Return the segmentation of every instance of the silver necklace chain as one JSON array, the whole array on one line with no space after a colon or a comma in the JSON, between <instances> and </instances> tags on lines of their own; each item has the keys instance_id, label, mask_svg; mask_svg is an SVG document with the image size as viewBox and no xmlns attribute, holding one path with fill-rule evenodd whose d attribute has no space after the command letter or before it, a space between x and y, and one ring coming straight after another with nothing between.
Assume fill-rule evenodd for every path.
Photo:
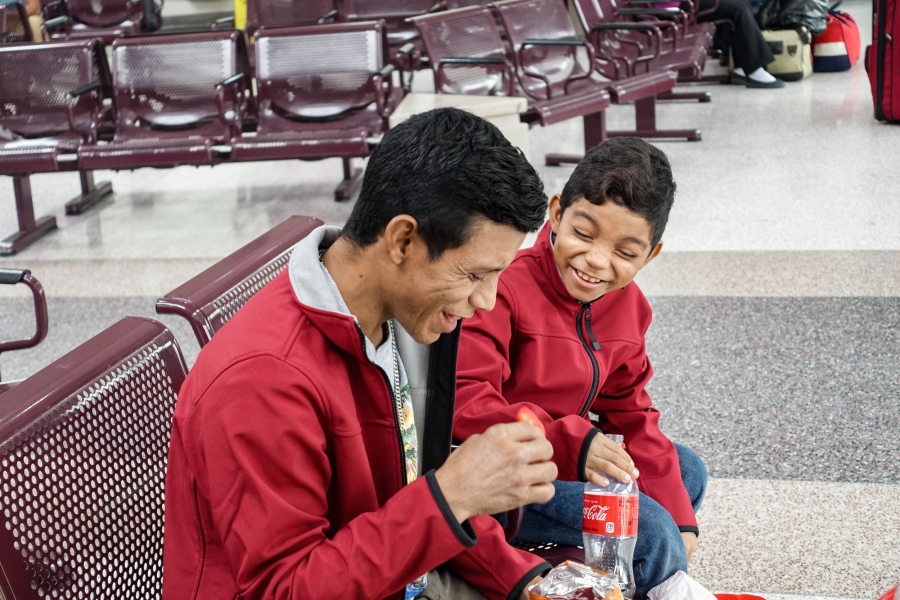
<instances>
[{"instance_id":1,"label":"silver necklace chain","mask_svg":"<svg viewBox=\"0 0 900 600\"><path fill-rule=\"evenodd\" d=\"M392 343L392 362L394 378L393 387L395 395L394 399L399 422L402 417L402 412L401 389L399 369L398 348L397 342L393 326L392 321L388 319L388 328Z\"/></svg>"}]
</instances>

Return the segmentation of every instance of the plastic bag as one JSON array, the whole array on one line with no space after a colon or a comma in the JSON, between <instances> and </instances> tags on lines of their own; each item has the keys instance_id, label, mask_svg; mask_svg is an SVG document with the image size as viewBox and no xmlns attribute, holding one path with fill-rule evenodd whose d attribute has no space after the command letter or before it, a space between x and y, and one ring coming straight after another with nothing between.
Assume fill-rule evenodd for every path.
<instances>
[{"instance_id":1,"label":"plastic bag","mask_svg":"<svg viewBox=\"0 0 900 600\"><path fill-rule=\"evenodd\" d=\"M648 593L649 600L716 600L715 596L696 581L684 572L679 570L673 575L662 583L651 589Z\"/></svg>"},{"instance_id":2,"label":"plastic bag","mask_svg":"<svg viewBox=\"0 0 900 600\"><path fill-rule=\"evenodd\" d=\"M553 568L543 580L528 590L530 600L624 600L615 576L586 566L573 561L567 561Z\"/></svg>"},{"instance_id":3,"label":"plastic bag","mask_svg":"<svg viewBox=\"0 0 900 600\"><path fill-rule=\"evenodd\" d=\"M818 35L825 31L828 12L828 0L763 0L756 13L756 19L761 29L783 29L804 26L814 35Z\"/></svg>"}]
</instances>

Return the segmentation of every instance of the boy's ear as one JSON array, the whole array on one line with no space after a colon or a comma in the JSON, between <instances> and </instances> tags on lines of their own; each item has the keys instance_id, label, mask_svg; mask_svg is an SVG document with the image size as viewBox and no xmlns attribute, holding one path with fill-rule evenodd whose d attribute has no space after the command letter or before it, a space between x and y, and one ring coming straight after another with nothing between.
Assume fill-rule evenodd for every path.
<instances>
[{"instance_id":1,"label":"boy's ear","mask_svg":"<svg viewBox=\"0 0 900 600\"><path fill-rule=\"evenodd\" d=\"M549 199L548 208L549 220L551 225L551 229L554 234L558 234L559 225L561 221L562 211L559 194L555 194Z\"/></svg>"},{"instance_id":2,"label":"boy's ear","mask_svg":"<svg viewBox=\"0 0 900 600\"><path fill-rule=\"evenodd\" d=\"M661 253L663 246L663 242L661 239L653 249L645 260L641 268L645 267Z\"/></svg>"}]
</instances>

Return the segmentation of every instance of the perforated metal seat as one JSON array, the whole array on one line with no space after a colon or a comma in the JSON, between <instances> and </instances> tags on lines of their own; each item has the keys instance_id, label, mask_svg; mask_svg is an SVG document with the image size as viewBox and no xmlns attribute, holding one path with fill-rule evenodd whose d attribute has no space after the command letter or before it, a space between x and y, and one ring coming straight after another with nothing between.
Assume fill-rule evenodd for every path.
<instances>
[{"instance_id":1,"label":"perforated metal seat","mask_svg":"<svg viewBox=\"0 0 900 600\"><path fill-rule=\"evenodd\" d=\"M233 142L231 158L236 161L286 159L316 160L336 156L344 159L344 180L335 192L336 199L348 198L360 181L359 174L351 173L350 158L367 156L370 151L366 138L387 131L387 118L402 98L403 90L392 85L393 67L387 64L384 25L378 22L258 30L254 45L258 101L257 134L241 136Z\"/></svg>"},{"instance_id":2,"label":"perforated metal seat","mask_svg":"<svg viewBox=\"0 0 900 600\"><path fill-rule=\"evenodd\" d=\"M99 143L82 146L78 153L78 162L84 169L131 169L141 167L170 167L182 164L215 164L224 160L212 150L213 145L227 144L240 133L247 104L245 93L248 68L242 32L223 31L194 34L121 38L115 41L112 48L114 99L118 111L114 138L109 144Z\"/></svg>"},{"instance_id":3,"label":"perforated metal seat","mask_svg":"<svg viewBox=\"0 0 900 600\"><path fill-rule=\"evenodd\" d=\"M35 221L29 176L34 173L78 169L75 161L59 162L60 154L74 154L82 144L96 140L99 125L111 116L111 111L104 107L104 99L109 98L111 85L105 55L101 44L93 40L82 42L68 42L49 44L11 45L0 47L0 124L13 134L13 140L0 139L0 174L13 176L19 227L19 232L0 243L0 254L14 253L56 225L52 216ZM104 182L95 187L91 172L81 172L82 194L65 205L67 214L76 214L112 191L110 184Z\"/></svg>"},{"instance_id":4,"label":"perforated metal seat","mask_svg":"<svg viewBox=\"0 0 900 600\"><path fill-rule=\"evenodd\" d=\"M289 0L247 0L247 19L246 34L251 37L260 27L271 28L292 27L317 24L338 17L334 0L305 0L301 1Z\"/></svg>"},{"instance_id":5,"label":"perforated metal seat","mask_svg":"<svg viewBox=\"0 0 900 600\"><path fill-rule=\"evenodd\" d=\"M516 84L516 68L508 58L508 51L501 38L493 15L488 8L476 6L418 17L412 19L420 31L423 43L430 58L435 75L435 88L440 93L486 95L519 95L528 99L528 110L523 118L526 122L548 125L571 118L584 116L585 148L591 148L606 138L604 109L610 104L610 94L602 87L586 80L584 87L566 89L565 77L560 91L539 96Z\"/></svg>"},{"instance_id":6,"label":"perforated metal seat","mask_svg":"<svg viewBox=\"0 0 900 600\"><path fill-rule=\"evenodd\" d=\"M0 532L0 563L4 576L0 581L0 590L5 598L159 598L161 592L164 492L167 455L177 394L187 373L183 357L171 333L155 320L130 317L120 321L2 395L0 406Z\"/></svg>"},{"instance_id":7,"label":"perforated metal seat","mask_svg":"<svg viewBox=\"0 0 900 600\"><path fill-rule=\"evenodd\" d=\"M614 77L615 82L602 79L603 75L594 71L598 62L593 46L588 42L579 39L562 0L509 0L490 5L499 17L508 37L515 63L518 81L523 90L534 99L535 109L541 111L556 98L572 99L571 107L558 104L549 109L562 115L572 114L580 110L579 102L600 90L608 91L618 104L634 102L636 110L636 130L608 131L607 136L631 136L649 138L682 138L692 140L700 139L699 130L661 130L656 127L655 103L657 94L671 91L675 87L677 79L675 73L667 69L631 77ZM580 156L549 155L546 163L580 162ZM582 47L586 52L586 68L579 62L578 51Z\"/></svg>"},{"instance_id":8,"label":"perforated metal seat","mask_svg":"<svg viewBox=\"0 0 900 600\"><path fill-rule=\"evenodd\" d=\"M422 59L423 50L417 29L407 20L411 17L436 12L444 8L444 0L342 0L339 4L340 19L349 22L383 20L386 25L388 46L392 49L390 60L397 67L406 69L421 68L423 64ZM417 58L410 62L410 52L403 54L396 54L392 51L411 43Z\"/></svg>"},{"instance_id":9,"label":"perforated metal seat","mask_svg":"<svg viewBox=\"0 0 900 600\"><path fill-rule=\"evenodd\" d=\"M619 16L619 10L614 0L576 0L575 7L582 25L599 56L617 62L624 63L626 75L662 70L689 71L699 77L705 64L707 52L712 42L712 36L705 25L694 26L690 31L676 31L678 24L671 21L650 20L646 19L636 21L633 15ZM609 75L604 65L598 65L599 69Z\"/></svg>"},{"instance_id":10,"label":"perforated metal seat","mask_svg":"<svg viewBox=\"0 0 900 600\"><path fill-rule=\"evenodd\" d=\"M156 311L160 314L175 314L188 320L201 347L208 343L212 337L252 296L273 279L287 266L292 248L313 230L324 223L318 218L295 215L222 260L158 300L156 304Z\"/></svg>"},{"instance_id":11,"label":"perforated metal seat","mask_svg":"<svg viewBox=\"0 0 900 600\"><path fill-rule=\"evenodd\" d=\"M145 17L146 6L143 0L64 0L65 19L56 19L49 21L46 28L51 40L100 39L109 44L121 36L139 35L143 32L158 29L160 17L155 16L151 23Z\"/></svg>"}]
</instances>

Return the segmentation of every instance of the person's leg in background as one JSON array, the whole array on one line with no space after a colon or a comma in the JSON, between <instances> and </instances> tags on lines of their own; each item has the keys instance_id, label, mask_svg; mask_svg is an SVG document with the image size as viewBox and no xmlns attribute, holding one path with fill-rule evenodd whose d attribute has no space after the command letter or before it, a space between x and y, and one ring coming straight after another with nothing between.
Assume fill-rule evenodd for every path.
<instances>
[{"instance_id":1,"label":"person's leg in background","mask_svg":"<svg viewBox=\"0 0 900 600\"><path fill-rule=\"evenodd\" d=\"M43 36L42 27L44 20L42 16L38 15L28 16L29 26L32 32L33 40L36 41L50 41Z\"/></svg>"},{"instance_id":2,"label":"person's leg in background","mask_svg":"<svg viewBox=\"0 0 900 600\"><path fill-rule=\"evenodd\" d=\"M748 87L769 88L783 87L783 83L767 72L765 67L775 59L760 30L747 0L720 0L715 11L702 17L700 21L713 21L728 19L734 24L731 39L731 48L735 64L732 82L743 84ZM716 0L699 0L699 11L712 9Z\"/></svg>"}]
</instances>

